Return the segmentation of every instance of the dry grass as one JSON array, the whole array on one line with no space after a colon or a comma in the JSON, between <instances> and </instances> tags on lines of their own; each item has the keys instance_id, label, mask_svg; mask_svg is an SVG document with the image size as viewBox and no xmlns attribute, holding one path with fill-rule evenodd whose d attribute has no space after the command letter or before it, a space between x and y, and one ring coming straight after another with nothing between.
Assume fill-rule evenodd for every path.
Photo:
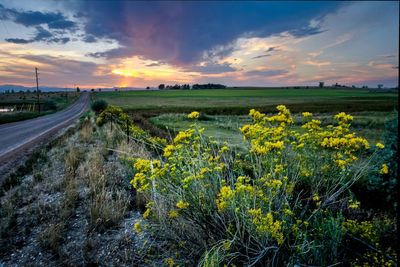
<instances>
[{"instance_id":1,"label":"dry grass","mask_svg":"<svg viewBox=\"0 0 400 267\"><path fill-rule=\"evenodd\" d=\"M12 228L16 223L16 214L17 206L16 199L13 195L7 196L4 199L1 203L0 210L0 239L11 234Z\"/></svg>"},{"instance_id":2,"label":"dry grass","mask_svg":"<svg viewBox=\"0 0 400 267\"><path fill-rule=\"evenodd\" d=\"M92 138L93 132L93 127L90 119L86 119L83 123L82 128L80 132L80 137L81 141L85 142L85 143L89 142Z\"/></svg>"},{"instance_id":3,"label":"dry grass","mask_svg":"<svg viewBox=\"0 0 400 267\"><path fill-rule=\"evenodd\" d=\"M82 152L79 148L75 146L76 147L69 147L67 152L64 158L65 162L65 167L66 175L75 176L76 172L77 169L80 163L82 156L83 153Z\"/></svg>"},{"instance_id":4,"label":"dry grass","mask_svg":"<svg viewBox=\"0 0 400 267\"><path fill-rule=\"evenodd\" d=\"M44 231L39 235L38 239L39 243L43 248L51 251L55 254L59 253L60 246L63 240L63 233L65 230L65 224L64 222L60 222L58 223L51 223L45 227Z\"/></svg>"},{"instance_id":5,"label":"dry grass","mask_svg":"<svg viewBox=\"0 0 400 267\"><path fill-rule=\"evenodd\" d=\"M120 191L110 192L105 190L105 188L100 191L89 199L90 221L90 225L92 229L104 230L104 229L116 226L123 219L128 207L129 203L129 196L127 196L126 192Z\"/></svg>"},{"instance_id":6,"label":"dry grass","mask_svg":"<svg viewBox=\"0 0 400 267\"><path fill-rule=\"evenodd\" d=\"M134 141L130 141L129 143L124 139L123 139L116 148L116 151L122 158L127 157L143 158L147 159L151 159L151 153L146 149L145 145Z\"/></svg>"}]
</instances>

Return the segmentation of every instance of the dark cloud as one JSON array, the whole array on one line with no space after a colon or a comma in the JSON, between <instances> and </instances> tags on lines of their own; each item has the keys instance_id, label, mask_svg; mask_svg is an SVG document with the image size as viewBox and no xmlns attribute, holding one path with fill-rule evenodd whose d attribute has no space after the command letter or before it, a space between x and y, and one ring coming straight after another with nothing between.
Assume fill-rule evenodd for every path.
<instances>
[{"instance_id":1,"label":"dark cloud","mask_svg":"<svg viewBox=\"0 0 400 267\"><path fill-rule=\"evenodd\" d=\"M30 39L13 38L9 38L5 39L5 41L18 44L25 44L35 42L40 42L38 41L49 43L60 43L64 44L70 41L70 37L63 37L56 34L56 35L40 26L37 26L36 29L35 36Z\"/></svg>"},{"instance_id":2,"label":"dark cloud","mask_svg":"<svg viewBox=\"0 0 400 267\"><path fill-rule=\"evenodd\" d=\"M157 63L151 63L146 65L148 67L162 66L161 65L163 64Z\"/></svg>"},{"instance_id":3,"label":"dark cloud","mask_svg":"<svg viewBox=\"0 0 400 267\"><path fill-rule=\"evenodd\" d=\"M306 26L308 27L304 27L296 29L290 30L289 33L295 37L298 38L304 37L321 33L325 31L326 30L322 30L318 27L314 27Z\"/></svg>"},{"instance_id":4,"label":"dark cloud","mask_svg":"<svg viewBox=\"0 0 400 267\"><path fill-rule=\"evenodd\" d=\"M97 39L92 35L85 35L82 40L87 43L93 43L97 41Z\"/></svg>"},{"instance_id":5,"label":"dark cloud","mask_svg":"<svg viewBox=\"0 0 400 267\"><path fill-rule=\"evenodd\" d=\"M36 29L36 34L34 38L31 40L36 41L45 41L49 40L53 38L53 34L49 31L40 26L37 26Z\"/></svg>"},{"instance_id":6,"label":"dark cloud","mask_svg":"<svg viewBox=\"0 0 400 267\"><path fill-rule=\"evenodd\" d=\"M48 23L48 27L51 29L61 29L65 30L66 29L70 29L70 30L75 28L75 23L71 21L67 20L57 20L59 21L55 21Z\"/></svg>"},{"instance_id":7,"label":"dark cloud","mask_svg":"<svg viewBox=\"0 0 400 267\"><path fill-rule=\"evenodd\" d=\"M284 69L276 69L272 70L258 70L248 71L247 70L246 75L253 76L260 76L269 77L276 76L289 73L289 71Z\"/></svg>"},{"instance_id":8,"label":"dark cloud","mask_svg":"<svg viewBox=\"0 0 400 267\"><path fill-rule=\"evenodd\" d=\"M280 47L276 46L274 47L270 47L265 51L268 52L279 51L278 47L279 48Z\"/></svg>"},{"instance_id":9,"label":"dark cloud","mask_svg":"<svg viewBox=\"0 0 400 267\"><path fill-rule=\"evenodd\" d=\"M25 44L33 42L31 41L33 40L29 40L18 38L8 38L4 40L11 43L20 44Z\"/></svg>"},{"instance_id":10,"label":"dark cloud","mask_svg":"<svg viewBox=\"0 0 400 267\"><path fill-rule=\"evenodd\" d=\"M251 58L253 59L257 59L267 57L272 55L268 54L262 54L264 55L260 55L253 57Z\"/></svg>"},{"instance_id":11,"label":"dark cloud","mask_svg":"<svg viewBox=\"0 0 400 267\"><path fill-rule=\"evenodd\" d=\"M192 66L188 68L185 69L185 71L190 72L199 72L203 74L215 74L231 72L236 71L236 69L230 66L231 65L226 63L224 64L219 64L211 62L210 62L202 66Z\"/></svg>"},{"instance_id":12,"label":"dark cloud","mask_svg":"<svg viewBox=\"0 0 400 267\"><path fill-rule=\"evenodd\" d=\"M151 60L162 60L175 65L187 66L197 62L204 57L222 56L231 53L233 48L231 42L242 36L249 36L264 37L288 31L297 37L321 32L320 28L311 28L307 26L310 20L316 17L320 17L335 10L341 4L336 2L317 3L313 2L292 3L288 5L276 2L249 2L245 4L241 2L210 2L206 1L190 2L153 2L140 1L136 2L122 1L84 1L75 3L74 10L80 10L86 21L85 32L99 38L112 39L117 41L122 47L102 53L96 53L91 56L112 58L139 55ZM212 50L216 47L221 48ZM205 55L206 51L210 52Z\"/></svg>"},{"instance_id":13,"label":"dark cloud","mask_svg":"<svg viewBox=\"0 0 400 267\"><path fill-rule=\"evenodd\" d=\"M51 29L73 29L76 27L76 23L72 21L67 19L62 13L58 12L47 12L47 13L36 11L21 11L14 9L7 8L0 4L0 18L14 21L16 23L29 27L43 25L47 25Z\"/></svg>"},{"instance_id":14,"label":"dark cloud","mask_svg":"<svg viewBox=\"0 0 400 267\"><path fill-rule=\"evenodd\" d=\"M24 44L41 41L41 42L54 43L67 43L71 38L63 36L65 32L74 32L77 28L76 23L67 19L61 12L50 12L28 11L23 11L7 8L0 4L0 19L9 20L27 27L36 27L35 36L29 39L13 38L7 38L5 41L20 44ZM47 25L48 30L43 27Z\"/></svg>"}]
</instances>

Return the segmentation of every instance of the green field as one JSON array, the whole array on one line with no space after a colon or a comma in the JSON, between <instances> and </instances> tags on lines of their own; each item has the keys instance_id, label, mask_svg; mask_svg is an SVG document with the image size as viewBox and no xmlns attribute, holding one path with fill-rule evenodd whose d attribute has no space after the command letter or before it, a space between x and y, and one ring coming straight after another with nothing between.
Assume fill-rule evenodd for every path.
<instances>
[{"instance_id":1,"label":"green field","mask_svg":"<svg viewBox=\"0 0 400 267\"><path fill-rule=\"evenodd\" d=\"M250 108L257 108L263 112L273 111L275 106L279 104L286 104L293 112L298 112L306 110L313 112L358 111L391 111L398 108L398 92L388 91L380 92L364 89L312 89L260 88L234 88L236 89L182 90L142 91L123 91L95 93L95 98L100 99L105 99L108 103L119 106L126 110L136 111L141 110L147 113L157 114L164 113L188 112L194 110L204 111L208 114L247 114Z\"/></svg>"},{"instance_id":2,"label":"green field","mask_svg":"<svg viewBox=\"0 0 400 267\"><path fill-rule=\"evenodd\" d=\"M14 108L16 111L0 113L0 124L29 119L44 115L50 114L63 109L74 102L80 95L75 92L46 92L40 93L41 112L39 113L37 110L37 94L33 92L28 93L26 92L20 92L16 93L4 93L0 94L0 108Z\"/></svg>"},{"instance_id":3,"label":"green field","mask_svg":"<svg viewBox=\"0 0 400 267\"><path fill-rule=\"evenodd\" d=\"M198 126L205 128L205 135L214 137L218 142L228 142L231 146L240 147L244 144L242 135L238 129L244 125L251 122L250 116L242 115L215 115L211 116L207 116L197 121ZM357 112L352 114L354 118L352 125L353 130L365 137L373 143L382 141L382 137L385 132L385 126L387 122L394 120L397 116L397 112ZM163 114L149 119L153 124L168 131L172 135L176 132L188 129L191 124L193 124L193 121L188 119L186 114ZM323 114L314 114L314 118L321 120L322 125L334 124L333 114L329 113ZM303 117L299 114L294 114L295 126L293 127L299 128L304 121Z\"/></svg>"}]
</instances>

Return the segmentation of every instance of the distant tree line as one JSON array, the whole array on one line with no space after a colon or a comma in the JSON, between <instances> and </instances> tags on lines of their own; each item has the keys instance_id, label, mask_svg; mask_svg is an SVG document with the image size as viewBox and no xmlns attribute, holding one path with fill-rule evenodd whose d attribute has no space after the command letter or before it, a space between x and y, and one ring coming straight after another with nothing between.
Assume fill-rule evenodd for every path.
<instances>
[{"instance_id":1,"label":"distant tree line","mask_svg":"<svg viewBox=\"0 0 400 267\"><path fill-rule=\"evenodd\" d=\"M167 89L173 89L177 90L181 89L183 90L196 89L223 89L227 87L226 86L221 84L206 83L208 84L195 84L191 86L188 84L178 85L180 84L170 85L161 84L157 87L161 90Z\"/></svg>"}]
</instances>

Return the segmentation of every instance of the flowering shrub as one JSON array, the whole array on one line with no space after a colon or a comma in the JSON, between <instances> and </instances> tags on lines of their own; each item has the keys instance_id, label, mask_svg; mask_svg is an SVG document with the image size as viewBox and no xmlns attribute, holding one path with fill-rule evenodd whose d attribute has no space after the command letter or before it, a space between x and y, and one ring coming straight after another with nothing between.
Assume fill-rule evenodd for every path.
<instances>
[{"instance_id":1,"label":"flowering shrub","mask_svg":"<svg viewBox=\"0 0 400 267\"><path fill-rule=\"evenodd\" d=\"M146 131L134 124L128 115L120 108L112 105L108 105L106 109L101 112L98 117L96 123L100 126L106 123L106 122L110 122L116 125L119 125L125 134L127 125L128 124L130 137L134 138L135 140L139 140L145 143L151 147L156 149L159 148L163 148L168 142L163 138L157 137L153 137Z\"/></svg>"},{"instance_id":2,"label":"flowering shrub","mask_svg":"<svg viewBox=\"0 0 400 267\"><path fill-rule=\"evenodd\" d=\"M320 121L313 118L311 113L303 113L304 122L300 128L295 126L289 110L281 104L276 115L268 116L255 110L250 111L253 122L240 128L247 146L245 151L232 151L227 145L221 146L211 138L203 135L203 129L194 124L188 130L178 133L171 144L166 146L159 160L137 159L134 165L136 172L131 182L135 189L146 194L150 204L145 213L150 222L147 228L170 240L183 245L193 254L202 253L201 266L213 266L232 263L242 265L252 265L256 264L274 266L303 264L324 266L340 262L342 253L340 245L351 223L345 220L340 210L358 209L359 203L350 193L350 186L367 172L374 154L369 153L370 143L349 130L353 116L343 113L335 115L336 124L323 127ZM188 117L192 119L198 118L200 114L192 112Z\"/></svg>"}]
</instances>

